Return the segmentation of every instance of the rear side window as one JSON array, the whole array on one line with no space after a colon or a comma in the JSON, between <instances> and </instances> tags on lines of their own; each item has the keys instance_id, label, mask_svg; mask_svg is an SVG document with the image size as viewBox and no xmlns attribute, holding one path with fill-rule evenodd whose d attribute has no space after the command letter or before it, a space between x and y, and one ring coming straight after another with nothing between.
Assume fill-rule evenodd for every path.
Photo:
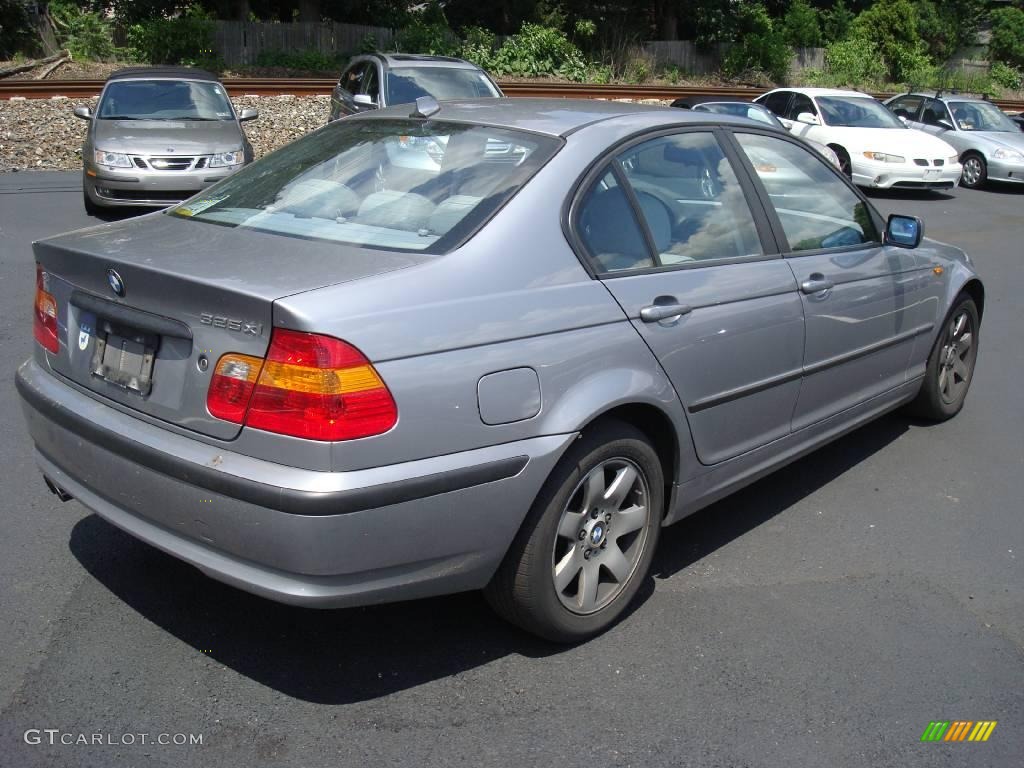
<instances>
[{"instance_id":1,"label":"rear side window","mask_svg":"<svg viewBox=\"0 0 1024 768\"><path fill-rule=\"evenodd\" d=\"M853 190L810 150L781 139L758 134L737 133L736 138L749 159L768 194L787 238L790 251L795 252L847 247L879 242L879 235L868 207Z\"/></svg>"},{"instance_id":2,"label":"rear side window","mask_svg":"<svg viewBox=\"0 0 1024 768\"><path fill-rule=\"evenodd\" d=\"M791 93L787 91L783 91L770 94L759 101L777 116L784 116L790 97Z\"/></svg>"},{"instance_id":3,"label":"rear side window","mask_svg":"<svg viewBox=\"0 0 1024 768\"><path fill-rule=\"evenodd\" d=\"M919 108L923 100L920 96L909 95L898 98L888 105L890 109L896 116L911 120L915 120Z\"/></svg>"},{"instance_id":4,"label":"rear side window","mask_svg":"<svg viewBox=\"0 0 1024 768\"><path fill-rule=\"evenodd\" d=\"M648 247L628 196L612 172L608 172L594 181L582 199L577 220L577 229L596 273L608 273L647 268L654 265Z\"/></svg>"},{"instance_id":5,"label":"rear side window","mask_svg":"<svg viewBox=\"0 0 1024 768\"><path fill-rule=\"evenodd\" d=\"M658 265L665 266L717 259L734 259L761 255L762 251L754 220L734 171L712 133L693 132L653 139L630 148L619 156L625 175L633 189L643 218L656 248Z\"/></svg>"},{"instance_id":6,"label":"rear side window","mask_svg":"<svg viewBox=\"0 0 1024 768\"><path fill-rule=\"evenodd\" d=\"M562 146L558 139L504 129L434 121L355 119L336 122L275 152L173 209L170 213L224 226L256 229L290 236L321 239L374 247L439 253L448 250L479 226L510 197Z\"/></svg>"}]
</instances>

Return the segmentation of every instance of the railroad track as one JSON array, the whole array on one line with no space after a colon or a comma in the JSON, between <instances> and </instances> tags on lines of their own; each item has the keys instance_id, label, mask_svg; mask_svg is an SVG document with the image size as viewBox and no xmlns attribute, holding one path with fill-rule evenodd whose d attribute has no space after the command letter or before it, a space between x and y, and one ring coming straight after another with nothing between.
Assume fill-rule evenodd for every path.
<instances>
[{"instance_id":1,"label":"railroad track","mask_svg":"<svg viewBox=\"0 0 1024 768\"><path fill-rule=\"evenodd\" d=\"M506 95L512 97L538 97L670 100L683 97L713 97L754 99L767 89L748 87L700 87L644 85L589 85L568 83L519 82L501 82L500 86ZM255 79L229 79L222 81L231 96L251 95L266 96L281 95L309 96L329 94L337 81L331 78L301 78ZM38 99L65 96L69 98L97 96L103 85L103 80L8 80L0 82L0 100L16 97ZM1007 111L1024 111L1024 101L993 99L993 103ZM893 93L871 93L877 98L888 98Z\"/></svg>"}]
</instances>

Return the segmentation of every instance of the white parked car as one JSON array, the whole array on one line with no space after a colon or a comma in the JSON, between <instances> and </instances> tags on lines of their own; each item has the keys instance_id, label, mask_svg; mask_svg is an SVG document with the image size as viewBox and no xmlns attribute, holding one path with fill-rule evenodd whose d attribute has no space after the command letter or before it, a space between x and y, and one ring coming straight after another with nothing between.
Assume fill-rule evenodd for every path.
<instances>
[{"instance_id":1,"label":"white parked car","mask_svg":"<svg viewBox=\"0 0 1024 768\"><path fill-rule=\"evenodd\" d=\"M924 132L907 127L885 107L869 95L856 91L816 88L774 89L755 100L773 112L794 135L825 144L833 149L839 157L842 169L858 187L952 189L960 180L962 169L956 149L943 140Z\"/></svg>"}]
</instances>

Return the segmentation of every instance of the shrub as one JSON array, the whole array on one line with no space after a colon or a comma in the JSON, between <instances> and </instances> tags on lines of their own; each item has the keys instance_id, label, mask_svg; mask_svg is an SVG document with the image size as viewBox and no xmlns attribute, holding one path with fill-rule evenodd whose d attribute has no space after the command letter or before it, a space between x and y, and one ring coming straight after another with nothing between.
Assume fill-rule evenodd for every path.
<instances>
[{"instance_id":1,"label":"shrub","mask_svg":"<svg viewBox=\"0 0 1024 768\"><path fill-rule=\"evenodd\" d=\"M357 47L357 53L364 54L375 53L379 48L378 39L374 34L367 32L361 39Z\"/></svg>"},{"instance_id":2,"label":"shrub","mask_svg":"<svg viewBox=\"0 0 1024 768\"><path fill-rule=\"evenodd\" d=\"M726 54L722 66L723 74L733 77L750 72L762 72L779 84L786 81L793 52L786 42L781 27L774 25L765 7L759 3L740 6L736 20L737 25L736 40Z\"/></svg>"},{"instance_id":3,"label":"shrub","mask_svg":"<svg viewBox=\"0 0 1024 768\"><path fill-rule=\"evenodd\" d=\"M495 56L496 38L494 34L488 30L474 26L466 28L463 32L464 35L458 55L462 58L472 62L487 70L492 69Z\"/></svg>"},{"instance_id":4,"label":"shrub","mask_svg":"<svg viewBox=\"0 0 1024 768\"><path fill-rule=\"evenodd\" d=\"M830 86L853 85L859 87L870 87L878 84L885 79L886 71L885 66L881 59L876 44L863 38L853 38L828 45L825 52L826 69L823 79L817 84Z\"/></svg>"},{"instance_id":5,"label":"shrub","mask_svg":"<svg viewBox=\"0 0 1024 768\"><path fill-rule=\"evenodd\" d=\"M445 21L427 20L423 15L415 14L407 26L400 30L395 39L395 46L396 50L410 53L453 56L459 53L459 42L457 37Z\"/></svg>"},{"instance_id":6,"label":"shrub","mask_svg":"<svg viewBox=\"0 0 1024 768\"><path fill-rule=\"evenodd\" d=\"M990 77L994 84L1002 88L1012 90L1021 90L1024 86L1024 71L1000 61L994 61L990 67Z\"/></svg>"},{"instance_id":7,"label":"shrub","mask_svg":"<svg viewBox=\"0 0 1024 768\"><path fill-rule=\"evenodd\" d=\"M493 74L531 77L556 76L577 82L585 81L589 69L588 64L579 48L574 44L559 30L530 23L524 23L519 33L508 38L495 55L492 64Z\"/></svg>"},{"instance_id":8,"label":"shrub","mask_svg":"<svg viewBox=\"0 0 1024 768\"><path fill-rule=\"evenodd\" d=\"M809 5L808 0L794 0L782 20L782 29L786 42L790 45L796 47L816 47L821 44L822 36L818 11Z\"/></svg>"},{"instance_id":9,"label":"shrub","mask_svg":"<svg viewBox=\"0 0 1024 768\"><path fill-rule=\"evenodd\" d=\"M853 12L847 8L843 0L839 0L829 9L821 12L821 25L823 42L828 43L840 41L846 38L855 16Z\"/></svg>"},{"instance_id":10,"label":"shrub","mask_svg":"<svg viewBox=\"0 0 1024 768\"><path fill-rule=\"evenodd\" d=\"M851 28L851 36L864 39L874 43L885 64L888 75L893 82L905 82L929 60L924 42L920 35L918 10L909 0L879 0L857 16Z\"/></svg>"},{"instance_id":11,"label":"shrub","mask_svg":"<svg viewBox=\"0 0 1024 768\"><path fill-rule=\"evenodd\" d=\"M989 55L991 60L1005 63L1015 67L1024 67L1024 11L1019 8L1009 7L993 11L991 15L992 23L992 29L989 47Z\"/></svg>"},{"instance_id":12,"label":"shrub","mask_svg":"<svg viewBox=\"0 0 1024 768\"><path fill-rule=\"evenodd\" d=\"M53 21L58 41L75 59L102 60L109 60L116 57L118 50L113 41L111 25L98 13L85 11L70 2L51 2L48 7L49 13Z\"/></svg>"},{"instance_id":13,"label":"shrub","mask_svg":"<svg viewBox=\"0 0 1024 768\"><path fill-rule=\"evenodd\" d=\"M200 7L193 5L182 16L171 19L158 18L131 25L127 33L128 44L136 58L152 64L177 64L211 66L215 69L217 64L213 51L213 21Z\"/></svg>"}]
</instances>

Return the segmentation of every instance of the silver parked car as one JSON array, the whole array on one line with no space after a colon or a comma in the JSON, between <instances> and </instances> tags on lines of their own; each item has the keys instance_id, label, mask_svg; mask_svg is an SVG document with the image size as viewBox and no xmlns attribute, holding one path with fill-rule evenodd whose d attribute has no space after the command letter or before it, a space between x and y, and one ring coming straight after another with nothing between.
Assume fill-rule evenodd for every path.
<instances>
[{"instance_id":1,"label":"silver parked car","mask_svg":"<svg viewBox=\"0 0 1024 768\"><path fill-rule=\"evenodd\" d=\"M451 57L399 53L391 54L374 53L355 57L348 62L332 92L329 121L363 111L412 102L423 96L430 96L439 101L480 98L502 97L502 91L486 72L471 62Z\"/></svg>"},{"instance_id":2,"label":"silver parked car","mask_svg":"<svg viewBox=\"0 0 1024 768\"><path fill-rule=\"evenodd\" d=\"M220 580L275 600L313 607L349 606L482 588L500 614L547 639L574 642L602 631L624 611L646 577L661 529L881 414L909 403L928 419L947 419L962 409L975 365L985 292L968 256L956 248L923 239L920 220L896 215L886 222L840 172L794 137L730 116L611 102L495 99L446 104L419 102L335 122L285 147L175 209L36 242L35 351L16 376L38 462L51 489ZM787 194L801 185L815 189L815 196Z\"/></svg>"},{"instance_id":3,"label":"silver parked car","mask_svg":"<svg viewBox=\"0 0 1024 768\"><path fill-rule=\"evenodd\" d=\"M253 159L253 150L239 123L257 118L257 110L247 109L237 115L223 85L210 73L191 68L145 67L118 70L108 78L100 95L95 114L86 106L75 107L74 114L90 123L82 149L84 207L92 215L102 208L129 206L162 207L183 200L231 174Z\"/></svg>"},{"instance_id":4,"label":"silver parked car","mask_svg":"<svg viewBox=\"0 0 1024 768\"><path fill-rule=\"evenodd\" d=\"M1016 124L994 104L985 100L957 94L932 91L928 93L914 92L900 95L883 102L910 126L936 135L956 149L963 167L961 185L970 188L980 187L989 180L1024 184L1024 134Z\"/></svg>"}]
</instances>

